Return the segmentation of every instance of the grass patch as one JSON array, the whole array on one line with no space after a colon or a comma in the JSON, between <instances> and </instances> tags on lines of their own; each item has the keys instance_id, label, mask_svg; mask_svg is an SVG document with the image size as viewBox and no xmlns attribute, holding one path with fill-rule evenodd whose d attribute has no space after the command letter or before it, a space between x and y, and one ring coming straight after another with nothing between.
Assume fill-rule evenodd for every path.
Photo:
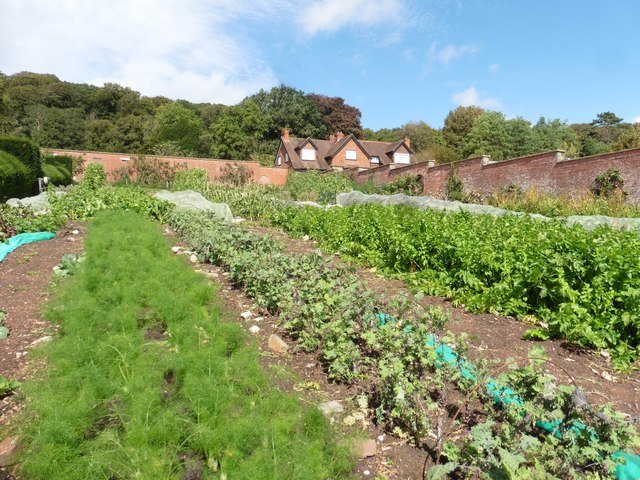
<instances>
[{"instance_id":1,"label":"grass patch","mask_svg":"<svg viewBox=\"0 0 640 480\"><path fill-rule=\"evenodd\" d=\"M143 478L234 479L279 479L348 478L353 463L347 451L336 446L329 424L316 408L303 407L296 398L274 389L257 362L257 348L246 345L244 333L238 325L222 322L220 308L211 302L215 291L180 258L172 255L157 225L131 212L104 212L91 224L86 242L86 259L76 275L64 283L58 299L48 305L47 318L61 324L61 337L38 350L48 361L48 370L23 388L29 400L23 432L27 443L21 466L21 475L30 479Z\"/></svg>"}]
</instances>

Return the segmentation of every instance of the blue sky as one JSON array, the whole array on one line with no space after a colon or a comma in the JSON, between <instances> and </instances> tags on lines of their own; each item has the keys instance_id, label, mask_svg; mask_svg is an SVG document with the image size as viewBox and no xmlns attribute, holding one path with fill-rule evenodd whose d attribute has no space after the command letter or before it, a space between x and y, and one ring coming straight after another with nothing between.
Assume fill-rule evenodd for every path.
<instances>
[{"instance_id":1,"label":"blue sky","mask_svg":"<svg viewBox=\"0 0 640 480\"><path fill-rule=\"evenodd\" d=\"M256 91L282 83L310 92L341 97L361 110L363 126L375 129L421 120L439 128L448 112L457 106L474 104L504 112L509 117L521 116L535 122L540 115L576 122L589 122L601 111L613 111L628 121L640 121L640 1L634 0L589 1L563 0L517 1L377 0L96 0L89 2L78 0L0 0L0 71L10 74L23 70L52 73L65 80L101 85L110 80L133 88L144 94L232 104Z\"/></svg>"}]
</instances>

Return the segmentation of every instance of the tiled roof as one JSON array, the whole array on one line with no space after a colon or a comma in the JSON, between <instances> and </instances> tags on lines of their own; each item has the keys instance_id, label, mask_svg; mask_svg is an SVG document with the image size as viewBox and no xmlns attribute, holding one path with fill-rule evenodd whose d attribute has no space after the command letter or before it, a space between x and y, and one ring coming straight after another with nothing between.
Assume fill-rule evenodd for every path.
<instances>
[{"instance_id":1,"label":"tiled roof","mask_svg":"<svg viewBox=\"0 0 640 480\"><path fill-rule=\"evenodd\" d=\"M369 158L374 157L378 157L380 161L380 165L387 165L393 163L393 154L401 145L405 144L411 154L411 148L403 140L395 142L383 142L360 140L350 134L335 140L325 140L306 138L289 137L287 142L284 137L281 137L281 143L284 147L289 157L292 168L296 170L307 170L311 169L320 170L331 170L330 162L333 157L351 140L355 141L362 149ZM315 160L302 160L300 156L300 149L309 141L317 148Z\"/></svg>"}]
</instances>

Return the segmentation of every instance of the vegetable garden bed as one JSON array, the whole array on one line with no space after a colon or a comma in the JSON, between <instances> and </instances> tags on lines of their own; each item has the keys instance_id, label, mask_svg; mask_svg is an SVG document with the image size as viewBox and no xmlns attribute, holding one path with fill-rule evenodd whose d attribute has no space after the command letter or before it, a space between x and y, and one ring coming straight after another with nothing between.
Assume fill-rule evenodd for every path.
<instances>
[{"instance_id":1,"label":"vegetable garden bed","mask_svg":"<svg viewBox=\"0 0 640 480\"><path fill-rule=\"evenodd\" d=\"M22 456L21 476L31 479L142 478L348 478L352 465L349 452L335 446L331 429L318 409L300 406L299 400L271 388L257 361L255 347L246 345L244 335L237 325L221 322L210 285L171 253L157 225L132 213L102 213L90 227L86 245L86 259L69 281L65 281L60 297L48 307L48 318L61 324L61 336L38 350L48 367L37 379L22 386L29 401L24 417L25 452Z\"/></svg>"},{"instance_id":2,"label":"vegetable garden bed","mask_svg":"<svg viewBox=\"0 0 640 480\"><path fill-rule=\"evenodd\" d=\"M599 473L616 471L616 461L611 457L617 450L638 446L638 432L621 415L606 407L596 408L577 400L583 394L573 387L558 386L554 378L542 374L543 353L535 350L531 366L512 369L500 379L512 385L524 401L522 408L494 408L491 399L464 376L459 367L440 365L436 349L425 344L425 339L432 335L464 352L466 343L442 330L447 319L435 309L418 316L401 301L384 306L352 276L344 271L335 272L317 255L294 257L285 254L279 244L198 215L177 214L172 216L172 224L203 258L227 267L233 280L244 287L263 307L279 313L283 326L307 350L319 349L329 376L341 382L360 382L366 391L380 423L410 436L414 442L434 450L434 459L448 461L429 470L433 479L438 473L510 475L520 478L547 478L592 477ZM576 421L583 422L594 435L574 435L564 439L542 435L536 428L536 422L559 420L569 425ZM378 328L376 312L391 311L403 322L394 322ZM452 397L458 401L457 413L446 421ZM482 405L481 416L458 415ZM435 446L429 439L431 434L436 436Z\"/></svg>"}]
</instances>

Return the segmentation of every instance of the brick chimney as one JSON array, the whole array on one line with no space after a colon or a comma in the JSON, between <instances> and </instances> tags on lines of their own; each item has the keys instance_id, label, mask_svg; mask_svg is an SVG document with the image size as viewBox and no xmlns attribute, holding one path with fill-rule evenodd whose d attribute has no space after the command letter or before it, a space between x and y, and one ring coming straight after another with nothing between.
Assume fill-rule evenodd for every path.
<instances>
[{"instance_id":1,"label":"brick chimney","mask_svg":"<svg viewBox=\"0 0 640 480\"><path fill-rule=\"evenodd\" d=\"M335 135L335 140L336 142L342 140L340 139L344 138L344 133L340 131L337 131Z\"/></svg>"},{"instance_id":2,"label":"brick chimney","mask_svg":"<svg viewBox=\"0 0 640 480\"><path fill-rule=\"evenodd\" d=\"M288 128L284 128L282 131L282 137L283 141L288 142L289 142L289 130Z\"/></svg>"},{"instance_id":3,"label":"brick chimney","mask_svg":"<svg viewBox=\"0 0 640 480\"><path fill-rule=\"evenodd\" d=\"M330 142L335 142L336 140L336 136L334 134L330 134L329 139Z\"/></svg>"},{"instance_id":4,"label":"brick chimney","mask_svg":"<svg viewBox=\"0 0 640 480\"><path fill-rule=\"evenodd\" d=\"M404 141L409 148L411 148L410 142L410 138L407 136L406 135Z\"/></svg>"}]
</instances>

